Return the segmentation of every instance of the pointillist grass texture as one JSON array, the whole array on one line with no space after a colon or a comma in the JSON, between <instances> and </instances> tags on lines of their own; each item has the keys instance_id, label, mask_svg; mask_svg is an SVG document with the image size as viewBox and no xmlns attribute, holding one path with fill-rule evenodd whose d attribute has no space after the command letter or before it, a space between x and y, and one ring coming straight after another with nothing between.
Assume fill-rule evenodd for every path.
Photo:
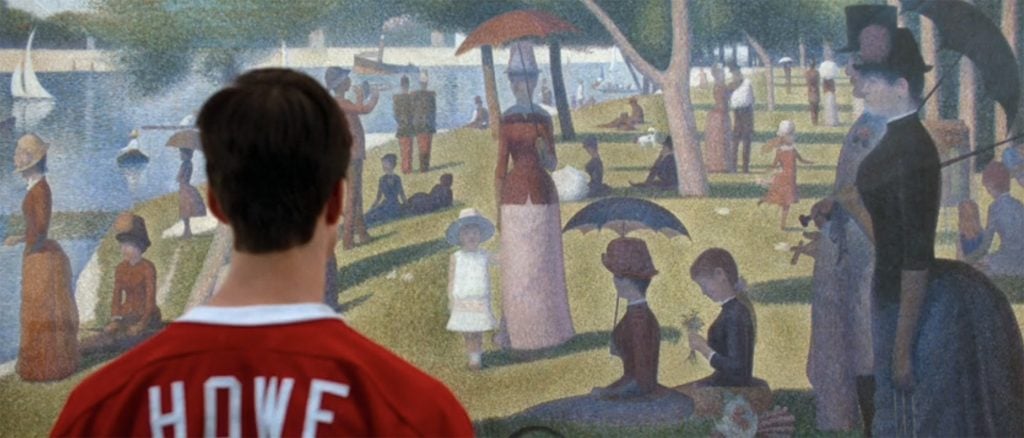
<instances>
[{"instance_id":1,"label":"pointillist grass texture","mask_svg":"<svg viewBox=\"0 0 1024 438\"><path fill-rule=\"evenodd\" d=\"M798 436L815 435L813 398L804 372L809 346L812 259L804 257L794 266L785 247L803 240L796 216L807 213L814 199L829 193L841 141L851 122L849 84L839 83L842 127L812 127L804 105L805 91L796 73L792 95L778 87L776 113L766 113L764 88L760 84L751 174L711 174L711 197L684 200L671 193L629 188L629 181L642 181L659 150L639 147L634 138L646 133L646 126L628 133L596 128L627 108L624 99L577 110L574 120L578 136L594 134L598 139L608 182L615 195L646 197L673 211L691 232L691 237L669 238L643 230L630 235L646 239L659 272L649 289L649 302L662 327L659 379L664 386L675 386L711 373L706 360L688 363L683 317L694 310L709 324L719 311L688 278L688 267L703 249L722 246L733 253L748 284L757 311L758 327L754 373L775 388L776 404L787 406L797 417ZM475 207L494 220L496 205L493 183L497 146L489 131L459 130L435 136L432 172L401 175L406 194L429 191L442 173L453 173L456 205L448 210L373 227L371 243L348 251L337 250L342 301L349 324L448 384L469 411L484 436L503 436L527 424L514 414L541 402L590 392L593 387L606 385L621 375L621 362L609 354L608 341L614 322L615 295L610 277L599 257L615 233L608 231L584 234L574 231L563 234L570 306L578 338L529 360L496 351L487 336L483 372L468 371L461 336L446 330L448 261L453 248L444 239L444 232L461 208ZM57 384L28 384L11 375L0 380L0 418L4 434L20 436L45 434L69 391L91 368ZM788 230L779 230L779 208L768 205L757 208L756 203L765 190L757 182L770 179L771 154L760 154L760 143L773 136L779 121L786 119L796 121L799 153L816 164L799 166L798 175L802 201L791 209ZM172 293L165 308L165 318L179 316L210 240L206 237L187 242L156 239L148 254L163 275L167 271L175 249L181 248ZM562 424L545 425L568 436L706 436L713 426L709 421L695 421L678 428L591 428ZM153 235L178 220L174 195L146 203L139 208ZM397 143L391 142L369 152L365 166L364 195L367 208L376 195L382 154L397 152ZM945 258L955 256L956 213L946 208L940 219L938 253ZM111 235L106 237L100 253L105 272L98 313L105 313L113 267L119 258ZM588 159L578 140L558 143L559 167L570 165L582 170ZM667 126L659 95L640 97L652 126L665 134ZM1020 321L1024 316L1024 283L1002 282ZM711 99L708 89L694 89L698 127L702 130ZM990 201L975 177L973 193L984 213ZM562 203L563 224L587 202ZM494 311L500 312L500 275L494 270ZM494 239L484 246L498 250ZM1015 185L1015 197L1024 195Z\"/></svg>"}]
</instances>

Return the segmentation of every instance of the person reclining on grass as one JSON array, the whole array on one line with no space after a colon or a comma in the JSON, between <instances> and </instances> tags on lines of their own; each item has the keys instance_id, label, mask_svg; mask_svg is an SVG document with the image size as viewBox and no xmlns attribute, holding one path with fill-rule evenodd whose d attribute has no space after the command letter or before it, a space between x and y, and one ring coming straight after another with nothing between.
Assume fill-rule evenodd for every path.
<instances>
[{"instance_id":1,"label":"person reclining on grass","mask_svg":"<svg viewBox=\"0 0 1024 438\"><path fill-rule=\"evenodd\" d=\"M352 138L342 112L316 80L288 69L259 69L244 74L205 102L198 119L209 184L209 209L217 219L229 225L233 236L232 266L222 285L206 304L192 309L144 344L128 352L85 379L70 396L51 432L52 436L225 436L407 436L471 436L474 432L469 418L452 393L441 383L354 330L323 303L326 257L335 248Z\"/></svg>"},{"instance_id":2,"label":"person reclining on grass","mask_svg":"<svg viewBox=\"0 0 1024 438\"><path fill-rule=\"evenodd\" d=\"M646 179L641 183L631 182L631 187L652 188L663 190L675 190L678 186L678 181L672 139L670 135L664 140L662 149L658 157L650 169Z\"/></svg>"}]
</instances>

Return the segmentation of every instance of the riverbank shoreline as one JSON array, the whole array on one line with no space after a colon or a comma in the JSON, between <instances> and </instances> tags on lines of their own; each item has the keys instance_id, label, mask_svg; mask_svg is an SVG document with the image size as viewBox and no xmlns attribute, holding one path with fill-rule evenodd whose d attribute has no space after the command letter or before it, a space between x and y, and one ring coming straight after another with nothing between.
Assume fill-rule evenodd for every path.
<instances>
[{"instance_id":1,"label":"riverbank shoreline","mask_svg":"<svg viewBox=\"0 0 1024 438\"><path fill-rule=\"evenodd\" d=\"M109 72L118 70L115 51L105 50L58 50L36 49L32 53L34 71L38 73L83 72ZM296 68L322 68L330 66L352 67L355 54L378 51L376 47L329 47L325 48L289 48L283 58L280 49L266 49L270 53L252 67L286 66ZM480 50L472 50L460 56L455 56L455 47L389 47L384 50L383 62L402 66L410 64L422 67L464 66L479 66L481 62ZM563 63L607 63L616 58L617 47L588 47L584 48L564 48L562 53ZM0 73L12 73L25 54L23 50L6 49L0 51ZM549 62L548 47L538 45L534 50L537 63L546 66ZM507 65L509 56L507 50L499 49L494 51L494 61L496 65Z\"/></svg>"}]
</instances>

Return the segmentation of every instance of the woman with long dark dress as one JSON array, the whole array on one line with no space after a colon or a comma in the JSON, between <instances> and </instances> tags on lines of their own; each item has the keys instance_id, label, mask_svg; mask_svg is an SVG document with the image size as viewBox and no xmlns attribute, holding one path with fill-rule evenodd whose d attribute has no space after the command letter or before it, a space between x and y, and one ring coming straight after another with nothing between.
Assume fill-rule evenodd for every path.
<instances>
[{"instance_id":1,"label":"woman with long dark dress","mask_svg":"<svg viewBox=\"0 0 1024 438\"><path fill-rule=\"evenodd\" d=\"M876 258L873 286L873 331L876 391L875 395L876 413L871 430L875 436L1018 436L1024 433L1024 355L1019 325L1004 294L980 272L961 262L934 259L934 248L941 190L940 160L934 144L916 114L923 86L923 74L931 68L925 65L911 33L901 28L894 35L889 55L877 63L855 65L864 89L866 103L881 110L889 120L885 136L859 167L855 185L868 219L858 213L857 202L841 195L840 206L860 221L875 242Z\"/></svg>"},{"instance_id":2,"label":"woman with long dark dress","mask_svg":"<svg viewBox=\"0 0 1024 438\"><path fill-rule=\"evenodd\" d=\"M72 273L69 260L59 243L48 236L52 213L52 193L46 178L48 144L35 134L29 132L17 141L14 160L15 170L27 181L27 192L22 204L25 227L24 235L7 237L4 243L8 246L24 244L22 271L22 291L20 315L21 325L19 351L15 371L24 381L50 381L63 379L77 371L79 362L78 337L79 316L72 289Z\"/></svg>"}]
</instances>

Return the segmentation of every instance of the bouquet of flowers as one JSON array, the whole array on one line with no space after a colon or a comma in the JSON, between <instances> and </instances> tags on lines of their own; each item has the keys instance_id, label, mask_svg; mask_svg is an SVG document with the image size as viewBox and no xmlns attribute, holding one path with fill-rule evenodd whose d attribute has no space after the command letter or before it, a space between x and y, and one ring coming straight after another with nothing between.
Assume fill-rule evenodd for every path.
<instances>
[{"instance_id":1,"label":"bouquet of flowers","mask_svg":"<svg viewBox=\"0 0 1024 438\"><path fill-rule=\"evenodd\" d=\"M698 333L702 330L704 323L695 309L692 309L688 314L684 315L683 323L687 336L691 333ZM696 350L691 349L687 359L691 364L697 361Z\"/></svg>"}]
</instances>

